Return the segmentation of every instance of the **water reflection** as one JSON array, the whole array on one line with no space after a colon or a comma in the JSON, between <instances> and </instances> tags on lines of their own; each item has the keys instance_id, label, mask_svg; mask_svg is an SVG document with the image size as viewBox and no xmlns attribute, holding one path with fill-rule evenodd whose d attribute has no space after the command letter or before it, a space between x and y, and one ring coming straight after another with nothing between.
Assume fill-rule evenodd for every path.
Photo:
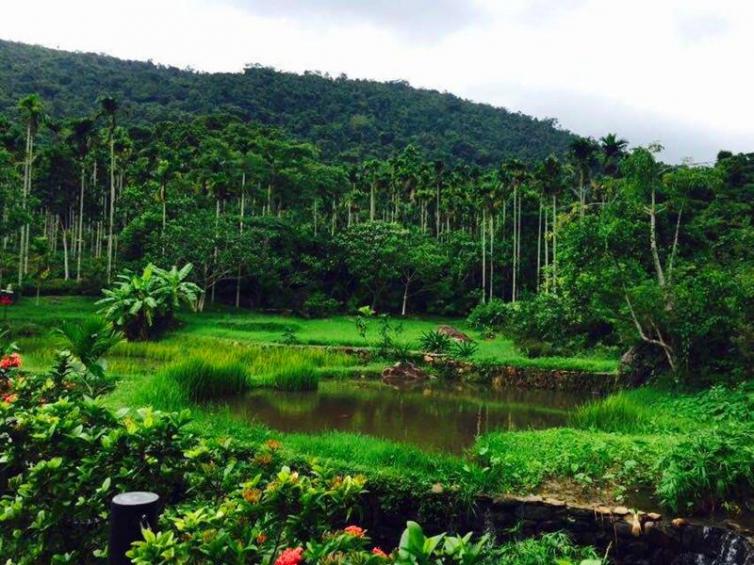
<instances>
[{"instance_id":1,"label":"water reflection","mask_svg":"<svg viewBox=\"0 0 754 565\"><path fill-rule=\"evenodd\" d=\"M398 389L378 383L365 381L323 381L318 392L282 392L270 390L257 390L230 403L232 411L245 418L263 423L281 431L314 433L332 430L356 432L417 445L426 449L457 453L471 445L478 434L496 430L538 429L565 425L570 410L586 398L560 392L512 390L501 391L426 387L410 389Z\"/></svg>"}]
</instances>

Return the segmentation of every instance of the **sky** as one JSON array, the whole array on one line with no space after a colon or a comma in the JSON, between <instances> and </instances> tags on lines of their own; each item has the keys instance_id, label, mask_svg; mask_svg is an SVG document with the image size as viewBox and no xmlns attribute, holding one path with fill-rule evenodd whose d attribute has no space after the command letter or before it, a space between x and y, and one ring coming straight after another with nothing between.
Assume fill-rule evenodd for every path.
<instances>
[{"instance_id":1,"label":"sky","mask_svg":"<svg viewBox=\"0 0 754 565\"><path fill-rule=\"evenodd\" d=\"M416 87L431 88L543 118L556 118L561 126L581 135L599 137L613 131L637 145L661 142L667 161L712 162L719 149L754 151L754 74L750 71L754 53L754 2L745 0L395 0L149 0L0 0L0 38L64 49L99 52L123 58L143 60L206 71L238 71L251 62L295 72L311 70L379 80L406 80Z\"/></svg>"}]
</instances>

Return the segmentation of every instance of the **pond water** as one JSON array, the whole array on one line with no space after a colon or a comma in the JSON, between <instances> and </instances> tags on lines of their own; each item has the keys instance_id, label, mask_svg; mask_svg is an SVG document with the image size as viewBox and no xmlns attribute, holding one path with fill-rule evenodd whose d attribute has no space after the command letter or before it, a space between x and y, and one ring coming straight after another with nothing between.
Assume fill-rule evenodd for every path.
<instances>
[{"instance_id":1,"label":"pond water","mask_svg":"<svg viewBox=\"0 0 754 565\"><path fill-rule=\"evenodd\" d=\"M531 390L500 390L423 386L399 389L376 381L322 381L317 392L283 392L267 389L254 391L229 403L234 413L252 421L260 422L280 431L315 433L334 430L362 433L377 437L413 444L428 450L459 453L471 445L478 434L499 430L539 429L564 425L571 410L590 397L559 392Z\"/></svg>"}]
</instances>

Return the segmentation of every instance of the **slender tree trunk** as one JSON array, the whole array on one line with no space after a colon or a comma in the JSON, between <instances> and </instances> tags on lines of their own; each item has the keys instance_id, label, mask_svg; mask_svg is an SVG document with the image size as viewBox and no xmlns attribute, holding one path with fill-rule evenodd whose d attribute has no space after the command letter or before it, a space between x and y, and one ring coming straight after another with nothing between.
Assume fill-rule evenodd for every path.
<instances>
[{"instance_id":1,"label":"slender tree trunk","mask_svg":"<svg viewBox=\"0 0 754 565\"><path fill-rule=\"evenodd\" d=\"M540 286L541 261L542 223L542 216L543 210L542 201L540 197L539 207L538 224L537 254L536 286L537 292L539 292Z\"/></svg>"},{"instance_id":2,"label":"slender tree trunk","mask_svg":"<svg viewBox=\"0 0 754 565\"><path fill-rule=\"evenodd\" d=\"M518 191L517 186L514 185L513 196L513 223L512 260L512 289L511 294L512 298L512 302L516 302L517 284L517 248L518 232L517 228L518 222L517 218L518 216Z\"/></svg>"},{"instance_id":3,"label":"slender tree trunk","mask_svg":"<svg viewBox=\"0 0 754 565\"><path fill-rule=\"evenodd\" d=\"M554 294L557 290L557 214L557 196L553 193L552 200L552 205L553 209L552 216L552 237L553 241L552 248L552 291Z\"/></svg>"},{"instance_id":4,"label":"slender tree trunk","mask_svg":"<svg viewBox=\"0 0 754 565\"><path fill-rule=\"evenodd\" d=\"M407 278L404 284L404 289L402 303L401 316L406 316L407 312L407 304L408 300L410 283L411 283L411 278Z\"/></svg>"},{"instance_id":5,"label":"slender tree trunk","mask_svg":"<svg viewBox=\"0 0 754 565\"><path fill-rule=\"evenodd\" d=\"M81 282L81 263L83 251L84 202L85 188L85 165L82 160L80 175L80 189L78 227L78 235L76 256L77 262L77 271L76 278L77 282Z\"/></svg>"},{"instance_id":6,"label":"slender tree trunk","mask_svg":"<svg viewBox=\"0 0 754 565\"><path fill-rule=\"evenodd\" d=\"M114 243L113 239L115 206L115 166L114 143L114 132L111 128L110 135L110 190L109 213L108 239L107 252L107 280L110 284L112 277L112 270Z\"/></svg>"},{"instance_id":7,"label":"slender tree trunk","mask_svg":"<svg viewBox=\"0 0 754 565\"><path fill-rule=\"evenodd\" d=\"M244 226L245 202L245 189L244 191L246 177L244 172L242 178L242 188L240 202L239 236L243 234ZM235 305L236 309L240 308L241 285L242 277L242 268L240 262L237 273Z\"/></svg>"},{"instance_id":8,"label":"slender tree trunk","mask_svg":"<svg viewBox=\"0 0 754 565\"><path fill-rule=\"evenodd\" d=\"M544 264L546 276L544 278L544 286L545 292L548 292L550 287L549 276L549 253L548 220L548 212L545 206L544 217Z\"/></svg>"},{"instance_id":9,"label":"slender tree trunk","mask_svg":"<svg viewBox=\"0 0 754 565\"><path fill-rule=\"evenodd\" d=\"M213 251L213 267L216 268L217 266L218 251L217 240L219 229L220 207L220 199L216 198L215 230L214 231L215 243ZM216 284L213 283L211 286L211 304L215 304L215 290Z\"/></svg>"},{"instance_id":10,"label":"slender tree trunk","mask_svg":"<svg viewBox=\"0 0 754 565\"><path fill-rule=\"evenodd\" d=\"M485 232L486 222L486 208L482 207L482 217L480 229L481 230L482 264L482 302L485 303L486 301L487 286L486 285L486 236Z\"/></svg>"},{"instance_id":11,"label":"slender tree trunk","mask_svg":"<svg viewBox=\"0 0 754 565\"><path fill-rule=\"evenodd\" d=\"M375 219L376 211L376 193L375 195L376 189L375 184L373 181L370 185L370 220L372 223Z\"/></svg>"},{"instance_id":12,"label":"slender tree trunk","mask_svg":"<svg viewBox=\"0 0 754 565\"><path fill-rule=\"evenodd\" d=\"M441 226L441 196L440 183L438 182L436 186L436 237L440 238Z\"/></svg>"},{"instance_id":13,"label":"slender tree trunk","mask_svg":"<svg viewBox=\"0 0 754 565\"><path fill-rule=\"evenodd\" d=\"M67 231L62 223L62 220L60 220L60 225L62 234L62 238L64 258L64 280L68 281L70 277L69 272L69 260L67 238L66 233Z\"/></svg>"},{"instance_id":14,"label":"slender tree trunk","mask_svg":"<svg viewBox=\"0 0 754 565\"><path fill-rule=\"evenodd\" d=\"M655 266L658 283L660 287L665 287L665 277L659 254L657 243L656 228L656 195L654 186L651 191L651 205L648 211L650 218L650 246L654 264Z\"/></svg>"},{"instance_id":15,"label":"slender tree trunk","mask_svg":"<svg viewBox=\"0 0 754 565\"><path fill-rule=\"evenodd\" d=\"M488 295L490 301L493 297L494 281L494 242L495 238L494 221L494 213L490 212L489 225L490 223L489 236L490 257L489 264L489 291Z\"/></svg>"}]
</instances>

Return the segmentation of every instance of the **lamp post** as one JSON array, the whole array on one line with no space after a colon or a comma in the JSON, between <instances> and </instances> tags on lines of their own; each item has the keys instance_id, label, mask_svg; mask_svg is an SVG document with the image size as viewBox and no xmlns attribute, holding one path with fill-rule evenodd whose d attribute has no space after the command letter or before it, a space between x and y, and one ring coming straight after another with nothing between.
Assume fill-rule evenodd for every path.
<instances>
[{"instance_id":1,"label":"lamp post","mask_svg":"<svg viewBox=\"0 0 754 565\"><path fill-rule=\"evenodd\" d=\"M108 552L110 565L126 565L132 562L124 555L131 547L131 543L142 538L141 532L142 528L156 529L159 512L159 497L156 493L144 492L128 492L114 496L111 503L109 548Z\"/></svg>"}]
</instances>

